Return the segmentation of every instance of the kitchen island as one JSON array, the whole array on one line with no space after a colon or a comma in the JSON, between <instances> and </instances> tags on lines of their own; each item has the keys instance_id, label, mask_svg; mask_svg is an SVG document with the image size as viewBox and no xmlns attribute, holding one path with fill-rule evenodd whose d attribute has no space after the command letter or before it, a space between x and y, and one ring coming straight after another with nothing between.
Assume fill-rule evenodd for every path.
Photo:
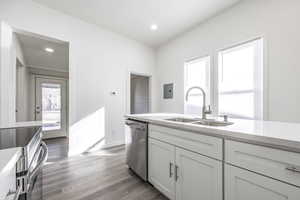
<instances>
[{"instance_id":1,"label":"kitchen island","mask_svg":"<svg viewBox=\"0 0 300 200\"><path fill-rule=\"evenodd\" d=\"M126 119L148 122L148 179L151 184L171 199L191 199L226 200L275 199L300 199L300 124L279 122L244 120L230 120L235 124L226 126L209 126L168 120L176 118L193 119L193 116L177 114L156 113L158 114L127 115Z\"/></svg>"},{"instance_id":2,"label":"kitchen island","mask_svg":"<svg viewBox=\"0 0 300 200\"><path fill-rule=\"evenodd\" d=\"M8 149L0 150L0 198L1 200L6 198L6 196L8 196L9 192L15 192L16 190L16 164L17 162L20 158L22 154L22 149L20 148L10 148ZM12 197L15 194L11 194Z\"/></svg>"}]
</instances>

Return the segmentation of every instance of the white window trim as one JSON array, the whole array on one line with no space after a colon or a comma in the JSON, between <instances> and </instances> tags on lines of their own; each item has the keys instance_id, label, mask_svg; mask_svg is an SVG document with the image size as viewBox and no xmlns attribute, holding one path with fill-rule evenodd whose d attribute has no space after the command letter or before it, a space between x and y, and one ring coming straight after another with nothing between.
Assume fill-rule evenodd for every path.
<instances>
[{"instance_id":1,"label":"white window trim","mask_svg":"<svg viewBox=\"0 0 300 200\"><path fill-rule=\"evenodd\" d=\"M222 53L226 53L240 49L252 45L255 41L257 49L257 53L255 61L261 70L262 71L254 71L254 78L257 80L254 80L255 85L254 86L254 90L230 91L224 93L230 94L239 93L248 93L253 92L255 97L254 102L254 118L248 118L244 116L235 115L233 114L229 114L232 118L250 119L261 120L265 118L264 114L265 114L264 106L265 104L264 91L265 87L264 82L265 84L265 70L264 57L265 53L264 48L264 37L258 37L253 39L221 49L217 51L216 56L217 63L218 64L214 65L215 71L214 75L215 79L214 94L215 94L214 101L214 105L215 113L220 114L227 114L229 113L219 113L219 91L218 84L219 80L218 73L220 61L220 56ZM261 104L261 107L256 106ZM255 67L254 70L258 70ZM262 54L263 58L260 57ZM261 63L257 62L261 61Z\"/></svg>"},{"instance_id":2,"label":"white window trim","mask_svg":"<svg viewBox=\"0 0 300 200\"><path fill-rule=\"evenodd\" d=\"M255 60L262 60L261 64L261 73L262 77L260 79L261 81L260 86L256 85L255 87L255 91L260 91L256 88L260 87L261 89L259 95L254 95L257 97L255 101L255 105L257 105L258 99L259 98L261 102L262 108L260 109L255 110L255 113L258 113L258 110L262 111L259 118L256 114L254 119L263 120L268 120L268 109L267 105L268 101L268 75L267 44L267 40L265 36L257 36L259 37L254 37L243 42L236 43L233 45L229 45L226 47L217 50L213 53L202 56L188 60L184 64L184 105L184 112L186 112L186 104L185 100L186 90L186 64L191 63L189 62L196 61L208 57L210 58L210 65L209 69L210 73L210 104L212 107L213 115L215 116L219 115L218 100L219 92L218 88L218 84L219 80L218 81L219 58L219 52L228 50L228 51L232 50L236 50L237 48L241 48L241 46L249 44L255 41L263 41L259 43L263 46L260 46L260 54L264 58ZM239 118L250 119L235 115L231 115L231 117L235 118ZM236 92L251 92L250 91L233 91ZM257 106L253 107L257 108Z\"/></svg>"},{"instance_id":3,"label":"white window trim","mask_svg":"<svg viewBox=\"0 0 300 200\"><path fill-rule=\"evenodd\" d=\"M187 105L186 98L185 100L187 89L188 91L187 84L187 66L195 62L199 62L199 61L208 59L208 63L206 67L207 69L208 67L207 76L209 77L209 81L207 83L209 89L211 105L212 105L212 101L214 101L214 97L212 96L212 92L211 92L213 88L212 82L213 74L212 67L213 69L212 60L212 56L208 55L210 54L205 54L205 55L190 59L184 62L184 96L183 94L184 102L184 113L187 113ZM192 96L202 96L201 92L192 94Z\"/></svg>"}]
</instances>

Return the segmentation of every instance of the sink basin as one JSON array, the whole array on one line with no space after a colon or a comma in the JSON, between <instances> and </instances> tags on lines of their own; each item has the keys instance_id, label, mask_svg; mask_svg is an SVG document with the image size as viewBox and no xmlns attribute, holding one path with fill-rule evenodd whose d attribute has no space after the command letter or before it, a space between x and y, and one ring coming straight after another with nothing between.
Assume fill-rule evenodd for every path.
<instances>
[{"instance_id":1,"label":"sink basin","mask_svg":"<svg viewBox=\"0 0 300 200\"><path fill-rule=\"evenodd\" d=\"M198 125L215 126L228 126L234 124L233 122L220 121L215 119L206 119L192 118L172 118L168 119L165 119L165 120L174 122L187 123Z\"/></svg>"},{"instance_id":2,"label":"sink basin","mask_svg":"<svg viewBox=\"0 0 300 200\"><path fill-rule=\"evenodd\" d=\"M192 123L192 124L199 125L215 126L228 126L234 124L233 122L220 121L212 119L213 120L209 120L209 119L207 120L200 120Z\"/></svg>"},{"instance_id":3,"label":"sink basin","mask_svg":"<svg viewBox=\"0 0 300 200\"><path fill-rule=\"evenodd\" d=\"M176 122L187 123L197 122L202 119L192 118L169 118L171 119L166 119L164 120Z\"/></svg>"}]
</instances>

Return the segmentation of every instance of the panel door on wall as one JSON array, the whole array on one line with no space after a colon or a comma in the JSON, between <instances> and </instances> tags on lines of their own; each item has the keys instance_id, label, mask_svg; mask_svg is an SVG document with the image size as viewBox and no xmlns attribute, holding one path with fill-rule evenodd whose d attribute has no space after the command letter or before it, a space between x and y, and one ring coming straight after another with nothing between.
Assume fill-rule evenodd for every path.
<instances>
[{"instance_id":1,"label":"panel door on wall","mask_svg":"<svg viewBox=\"0 0 300 200\"><path fill-rule=\"evenodd\" d=\"M43 125L44 138L67 137L67 81L63 79L36 77L36 99L35 112L36 120L42 121Z\"/></svg>"},{"instance_id":2,"label":"panel door on wall","mask_svg":"<svg viewBox=\"0 0 300 200\"><path fill-rule=\"evenodd\" d=\"M222 190L222 162L202 155L178 148L176 148L176 168L177 172L176 189L176 200L197 200L201 199L210 200L222 200L223 193Z\"/></svg>"},{"instance_id":3,"label":"panel door on wall","mask_svg":"<svg viewBox=\"0 0 300 200\"><path fill-rule=\"evenodd\" d=\"M225 165L225 200L286 200L300 200L300 188L269 178L255 173L232 166L228 165Z\"/></svg>"},{"instance_id":4,"label":"panel door on wall","mask_svg":"<svg viewBox=\"0 0 300 200\"><path fill-rule=\"evenodd\" d=\"M153 139L149 138L148 144L149 154L149 162L148 166L149 174L149 182L152 184L165 195L171 200L175 199L175 184L174 177L175 155L175 147L166 143Z\"/></svg>"}]
</instances>

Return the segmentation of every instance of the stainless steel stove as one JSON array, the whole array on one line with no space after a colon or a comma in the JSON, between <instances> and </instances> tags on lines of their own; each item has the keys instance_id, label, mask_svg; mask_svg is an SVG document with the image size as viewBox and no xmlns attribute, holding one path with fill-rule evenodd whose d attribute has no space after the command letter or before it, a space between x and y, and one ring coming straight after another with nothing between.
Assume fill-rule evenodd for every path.
<instances>
[{"instance_id":1,"label":"stainless steel stove","mask_svg":"<svg viewBox=\"0 0 300 200\"><path fill-rule=\"evenodd\" d=\"M13 147L22 147L22 155L20 159L17 163L17 172L16 170L17 180L18 194L16 199L23 200L42 200L42 167L46 161L48 156L48 150L46 144L42 140L42 127L25 127L23 128L0 129L0 149L12 148Z\"/></svg>"}]
</instances>

